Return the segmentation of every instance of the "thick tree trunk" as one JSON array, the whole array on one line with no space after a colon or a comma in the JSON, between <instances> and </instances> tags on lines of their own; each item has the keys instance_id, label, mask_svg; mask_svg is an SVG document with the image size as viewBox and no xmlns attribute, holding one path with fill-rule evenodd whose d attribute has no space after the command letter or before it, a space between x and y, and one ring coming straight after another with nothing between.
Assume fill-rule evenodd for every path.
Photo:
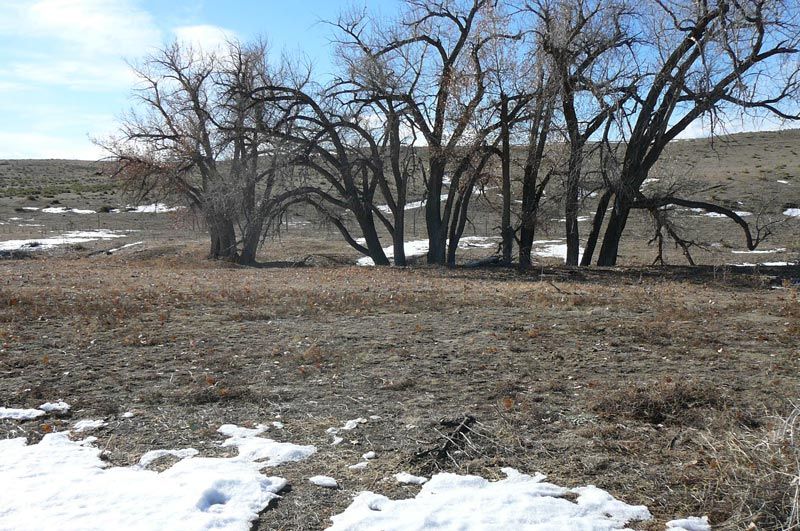
<instances>
[{"instance_id":1,"label":"thick tree trunk","mask_svg":"<svg viewBox=\"0 0 800 531\"><path fill-rule=\"evenodd\" d=\"M615 266L617 261L619 245L630 211L630 207L627 201L617 196L604 236L603 241L597 263L598 266Z\"/></svg>"},{"instance_id":2,"label":"thick tree trunk","mask_svg":"<svg viewBox=\"0 0 800 531\"><path fill-rule=\"evenodd\" d=\"M395 266L404 267L407 265L404 248L404 209L398 208L398 212L394 217L394 224L393 245L394 257L393 261ZM404 200L402 205L405 205Z\"/></svg>"},{"instance_id":3,"label":"thick tree trunk","mask_svg":"<svg viewBox=\"0 0 800 531\"><path fill-rule=\"evenodd\" d=\"M211 239L211 245L208 259L236 261L237 257L237 245L235 231L233 222L226 218L213 216L209 221L209 232Z\"/></svg>"},{"instance_id":4,"label":"thick tree trunk","mask_svg":"<svg viewBox=\"0 0 800 531\"><path fill-rule=\"evenodd\" d=\"M377 266L388 266L390 263L381 245L372 214L369 212L365 212L359 207L353 209L366 242L366 246L369 252L369 256Z\"/></svg>"},{"instance_id":5,"label":"thick tree trunk","mask_svg":"<svg viewBox=\"0 0 800 531\"><path fill-rule=\"evenodd\" d=\"M502 198L503 202L502 209L501 229L503 261L507 264L511 263L512 259L514 236L514 231L511 225L511 205L510 146L508 116L508 100L505 95L501 95L501 130L502 140L501 155L502 177Z\"/></svg>"},{"instance_id":6,"label":"thick tree trunk","mask_svg":"<svg viewBox=\"0 0 800 531\"><path fill-rule=\"evenodd\" d=\"M427 258L428 264L445 265L446 261L446 246L447 222L443 222L441 218L441 195L445 166L445 161L437 154L430 162L425 210L426 214L426 227L429 244Z\"/></svg>"},{"instance_id":7,"label":"thick tree trunk","mask_svg":"<svg viewBox=\"0 0 800 531\"><path fill-rule=\"evenodd\" d=\"M612 192L606 191L601 197L594 217L591 231L589 235L582 259L580 265L586 267L590 266L599 236L602 225L608 206Z\"/></svg>"},{"instance_id":8,"label":"thick tree trunk","mask_svg":"<svg viewBox=\"0 0 800 531\"><path fill-rule=\"evenodd\" d=\"M567 250L565 264L571 266L577 266L579 262L580 244L579 232L577 219L580 204L579 200L581 169L581 161L583 145L579 143L575 142L571 148L568 170L565 203L565 231Z\"/></svg>"}]
</instances>

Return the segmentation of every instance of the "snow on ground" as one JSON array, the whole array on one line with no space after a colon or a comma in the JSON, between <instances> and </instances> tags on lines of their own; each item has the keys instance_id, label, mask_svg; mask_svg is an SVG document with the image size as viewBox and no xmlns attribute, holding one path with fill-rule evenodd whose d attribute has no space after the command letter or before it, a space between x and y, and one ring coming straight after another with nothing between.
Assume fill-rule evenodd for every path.
<instances>
[{"instance_id":1,"label":"snow on ground","mask_svg":"<svg viewBox=\"0 0 800 531\"><path fill-rule=\"evenodd\" d=\"M650 520L651 516L646 507L629 505L614 498L608 493L593 486L568 489L544 482L544 475L529 476L508 468L503 468L507 478L499 481L489 481L481 477L448 473L435 474L414 499L395 500L370 492L361 492L344 512L331 518L333 524L328 531L380 529L384 530L491 529L531 530L536 529L568 529L605 530L620 529L632 521ZM565 498L569 494L578 495L575 502Z\"/></svg>"},{"instance_id":2,"label":"snow on ground","mask_svg":"<svg viewBox=\"0 0 800 531\"><path fill-rule=\"evenodd\" d=\"M71 231L55 237L23 240L14 240L0 241L0 251L19 250L30 250L49 249L57 246L118 238L126 237L125 231L116 231L104 229L96 229L98 230L76 231Z\"/></svg>"},{"instance_id":3,"label":"snow on ground","mask_svg":"<svg viewBox=\"0 0 800 531\"><path fill-rule=\"evenodd\" d=\"M79 421L74 424L73 428L76 432L80 432L89 431L103 427L107 425L105 421L101 419L95 420L88 419L84 419Z\"/></svg>"},{"instance_id":4,"label":"snow on ground","mask_svg":"<svg viewBox=\"0 0 800 531\"><path fill-rule=\"evenodd\" d=\"M142 455L137 465L133 466L137 468L144 469L157 460L167 456L171 456L181 460L198 455L199 451L193 448L185 448L187 449L171 450L162 449L149 451Z\"/></svg>"},{"instance_id":5,"label":"snow on ground","mask_svg":"<svg viewBox=\"0 0 800 531\"><path fill-rule=\"evenodd\" d=\"M19 420L31 420L45 415L47 413L39 409L28 409L12 408L0 407L0 419Z\"/></svg>"},{"instance_id":6,"label":"snow on ground","mask_svg":"<svg viewBox=\"0 0 800 531\"><path fill-rule=\"evenodd\" d=\"M567 245L561 240L538 240L533 242L532 254L538 257L549 258L559 258L565 261L567 253ZM584 251L585 250L580 246L578 260L580 260Z\"/></svg>"},{"instance_id":7,"label":"snow on ground","mask_svg":"<svg viewBox=\"0 0 800 531\"><path fill-rule=\"evenodd\" d=\"M338 488L338 482L333 478L328 476L320 475L309 478L309 482L317 486L334 489Z\"/></svg>"},{"instance_id":8,"label":"snow on ground","mask_svg":"<svg viewBox=\"0 0 800 531\"><path fill-rule=\"evenodd\" d=\"M421 485L427 482L429 479L421 476L416 476L406 472L401 472L394 475L397 482L404 484L410 484Z\"/></svg>"},{"instance_id":9,"label":"snow on ground","mask_svg":"<svg viewBox=\"0 0 800 531\"><path fill-rule=\"evenodd\" d=\"M425 206L427 199L416 201L406 203L404 210L413 210ZM376 208L383 213L387 214L391 214L391 210L388 205L378 205ZM440 197L440 201L445 201L449 194L441 194Z\"/></svg>"},{"instance_id":10,"label":"snow on ground","mask_svg":"<svg viewBox=\"0 0 800 531\"><path fill-rule=\"evenodd\" d=\"M738 254L770 254L780 252L784 252L787 250L784 248L778 248L774 249L767 249L745 250L735 250L731 253Z\"/></svg>"},{"instance_id":11,"label":"snow on ground","mask_svg":"<svg viewBox=\"0 0 800 531\"><path fill-rule=\"evenodd\" d=\"M162 203L152 203L154 204L131 206L126 206L121 212L142 213L161 213L172 212L185 208L183 207L170 207ZM114 212L119 212L119 210L114 210Z\"/></svg>"},{"instance_id":12,"label":"snow on ground","mask_svg":"<svg viewBox=\"0 0 800 531\"><path fill-rule=\"evenodd\" d=\"M549 257L554 258L566 259L566 255L567 247L563 240L538 240L533 242L533 246L532 255L545 258ZM467 237L462 237L459 241L459 249L478 248L495 248L498 244L500 238L494 237L471 236ZM411 258L424 255L428 252L428 240L414 240L405 242L404 246L406 258ZM362 266L374 266L374 261L369 257L362 257L357 260L357 265ZM393 257L393 246L388 246L383 249L387 257L391 260ZM584 249L580 247L579 254L579 261Z\"/></svg>"},{"instance_id":13,"label":"snow on ground","mask_svg":"<svg viewBox=\"0 0 800 531\"><path fill-rule=\"evenodd\" d=\"M800 208L790 208L786 210L782 213L786 216L793 217L800 217Z\"/></svg>"},{"instance_id":14,"label":"snow on ground","mask_svg":"<svg viewBox=\"0 0 800 531\"><path fill-rule=\"evenodd\" d=\"M498 238L494 237L471 236L467 237L462 237L459 241L459 249L476 248L491 248L497 245ZM428 252L428 240L412 240L404 243L404 246L406 258L411 258L424 255ZM357 260L357 265L362 266L374 266L374 261L369 257L363 257ZM383 247L386 256L391 260L394 256L393 246Z\"/></svg>"},{"instance_id":15,"label":"snow on ground","mask_svg":"<svg viewBox=\"0 0 800 531\"><path fill-rule=\"evenodd\" d=\"M368 467L369 463L368 461L361 461L361 462L351 465L348 466L348 469L355 470L362 470Z\"/></svg>"},{"instance_id":16,"label":"snow on ground","mask_svg":"<svg viewBox=\"0 0 800 531\"><path fill-rule=\"evenodd\" d=\"M46 213L61 214L65 213L84 214L94 214L97 212L95 210L81 209L72 208L68 207L47 207L42 209L41 208L41 212Z\"/></svg>"},{"instance_id":17,"label":"snow on ground","mask_svg":"<svg viewBox=\"0 0 800 531\"><path fill-rule=\"evenodd\" d=\"M785 180L777 180L778 183L785 184L789 184L789 182Z\"/></svg>"},{"instance_id":18,"label":"snow on ground","mask_svg":"<svg viewBox=\"0 0 800 531\"><path fill-rule=\"evenodd\" d=\"M247 531L251 523L287 483L284 478L264 476L259 470L274 463L303 459L314 453L315 448L278 443L260 446L261 452L241 451L259 445L256 430L238 431L234 427L225 431L236 434L222 444L239 447L239 456L230 458L209 458L189 456L191 449L166 451L183 459L162 473L146 470L141 464L130 467L111 467L100 458L101 450L91 444L97 439L92 437L79 441L70 440L69 432L47 433L38 444L28 446L24 437L0 441L0 475L3 485L0 493L0 529L30 530L47 529L75 530L82 529L193 530L219 529ZM153 454L145 454L142 459L151 463ZM295 452L288 451L289 446L295 446ZM245 444L248 440L257 444Z\"/></svg>"},{"instance_id":19,"label":"snow on ground","mask_svg":"<svg viewBox=\"0 0 800 531\"><path fill-rule=\"evenodd\" d=\"M221 444L225 447L233 446L238 449L239 454L235 459L248 462L267 460L261 466L277 466L287 462L304 460L316 452L316 446L302 446L290 443L283 443L257 436L267 430L267 426L259 425L254 429L243 428L229 424L220 427L218 431L229 438Z\"/></svg>"},{"instance_id":20,"label":"snow on ground","mask_svg":"<svg viewBox=\"0 0 800 531\"><path fill-rule=\"evenodd\" d=\"M669 521L666 525L666 529L673 531L711 531L711 527L708 521L708 516L701 517L691 517Z\"/></svg>"},{"instance_id":21,"label":"snow on ground","mask_svg":"<svg viewBox=\"0 0 800 531\"><path fill-rule=\"evenodd\" d=\"M723 218L727 217L726 215L714 212L708 212L703 215L707 217L718 218ZM750 216L753 214L751 212L743 211L735 211L734 213L741 217L745 217Z\"/></svg>"},{"instance_id":22,"label":"snow on ground","mask_svg":"<svg viewBox=\"0 0 800 531\"><path fill-rule=\"evenodd\" d=\"M747 262L743 263L731 264L728 265L747 267L763 266L770 267L779 267L786 266L790 265L790 262L774 262L752 263Z\"/></svg>"},{"instance_id":23,"label":"snow on ground","mask_svg":"<svg viewBox=\"0 0 800 531\"><path fill-rule=\"evenodd\" d=\"M127 248L144 244L143 240L138 242L135 242L127 244L117 248L111 249L107 251L108 254L112 254L119 251Z\"/></svg>"},{"instance_id":24,"label":"snow on ground","mask_svg":"<svg viewBox=\"0 0 800 531\"><path fill-rule=\"evenodd\" d=\"M57 413L65 413L69 410L71 406L67 403L63 401L56 402L48 402L41 405L37 408L48 413L56 412Z\"/></svg>"}]
</instances>

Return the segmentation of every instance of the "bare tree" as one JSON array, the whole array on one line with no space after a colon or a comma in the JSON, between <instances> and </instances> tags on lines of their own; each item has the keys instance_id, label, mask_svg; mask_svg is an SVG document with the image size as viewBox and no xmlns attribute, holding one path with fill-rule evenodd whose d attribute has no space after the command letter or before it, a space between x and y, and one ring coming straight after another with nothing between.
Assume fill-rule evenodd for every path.
<instances>
[{"instance_id":1,"label":"bare tree","mask_svg":"<svg viewBox=\"0 0 800 531\"><path fill-rule=\"evenodd\" d=\"M273 143L272 138L263 134L257 125L277 118L247 95L267 75L266 44L258 42L250 45L231 43L225 53L209 54L175 43L147 58L136 71L140 82L134 93L140 105L123 120L120 136L99 142L117 162L116 175L127 181L128 187L141 195L157 192L179 197L205 221L211 240L209 257L253 264L268 217L278 198L274 194L276 184L286 170L283 164L285 146Z\"/></svg>"},{"instance_id":2,"label":"bare tree","mask_svg":"<svg viewBox=\"0 0 800 531\"><path fill-rule=\"evenodd\" d=\"M639 83L632 107L621 111L623 124L618 133L622 138L619 174L617 179L609 183L610 191L600 203L594 222L593 232L599 232L608 203L613 195L613 206L598 259L598 265L615 265L617 258L619 245L631 208L651 208L654 203L646 198L641 190L642 184L668 144L697 120L705 118L711 125L711 134L732 113L742 112L776 116L785 119L799 119L791 104L796 101L798 86L798 48L800 44L800 12L796 2L777 0L717 0L705 2L690 0L654 0L640 5L642 42L635 52L642 60L643 81ZM730 212L708 205L701 207L727 216L741 225L748 224ZM659 198L658 203L680 204L679 198ZM760 238L751 236L747 242L750 249L758 245Z\"/></svg>"},{"instance_id":3,"label":"bare tree","mask_svg":"<svg viewBox=\"0 0 800 531\"><path fill-rule=\"evenodd\" d=\"M553 0L533 0L525 3L526 10L533 14L536 22L534 31L549 63L553 80L557 84L564 132L569 149L564 181L565 230L567 246L566 264L578 266L580 241L577 218L581 202L580 191L589 142L632 93L632 86L636 81L635 70L630 51L634 41L631 25L633 12L626 0L579 0L575 1Z\"/></svg>"}]
</instances>

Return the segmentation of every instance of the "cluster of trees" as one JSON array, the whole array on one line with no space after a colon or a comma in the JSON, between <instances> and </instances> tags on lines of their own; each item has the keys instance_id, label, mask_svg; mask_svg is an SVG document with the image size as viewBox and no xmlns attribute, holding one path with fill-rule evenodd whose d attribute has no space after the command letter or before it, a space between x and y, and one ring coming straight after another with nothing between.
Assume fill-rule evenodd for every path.
<instances>
[{"instance_id":1,"label":"cluster of trees","mask_svg":"<svg viewBox=\"0 0 800 531\"><path fill-rule=\"evenodd\" d=\"M476 189L496 168L502 202L500 234L503 260L527 267L546 187L558 183L569 265L614 265L627 220L634 209L646 209L655 219L658 233L689 249L669 220L670 206L679 205L721 213L740 225L752 250L767 232L750 226L736 213L720 205L675 196L675 190L648 195L642 187L670 141L701 119L714 131L736 114L797 119L800 30L800 10L795 0L405 0L397 19L377 19L365 11L348 11L332 22L337 72L323 80L300 61L286 58L272 62L266 44L231 42L224 53L207 53L175 44L146 59L139 70L138 107L125 119L120 135L103 143L118 163L118 173L140 192L180 194L204 219L211 236L211 257L253 264L258 247L272 222L293 205L309 205L339 230L347 243L379 265L391 264L380 236L391 237L394 265L404 265L405 212L411 183L422 181L430 264L452 265L470 213L470 201ZM590 181L599 185L597 207L582 257L577 216ZM520 208L513 208L511 166L523 154L521 166Z\"/></svg>"}]
</instances>

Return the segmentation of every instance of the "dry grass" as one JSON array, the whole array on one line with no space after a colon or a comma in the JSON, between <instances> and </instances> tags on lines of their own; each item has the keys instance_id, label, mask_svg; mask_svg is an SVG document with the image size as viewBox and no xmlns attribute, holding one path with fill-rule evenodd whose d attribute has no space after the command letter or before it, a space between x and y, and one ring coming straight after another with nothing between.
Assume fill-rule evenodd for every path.
<instances>
[{"instance_id":1,"label":"dry grass","mask_svg":"<svg viewBox=\"0 0 800 531\"><path fill-rule=\"evenodd\" d=\"M800 528L800 427L800 408L795 407L787 418L775 418L767 430L725 434L720 442L712 442L709 438L705 439L704 450L709 462L713 463L714 477L708 479L703 501L709 511L718 516L718 520L722 529L760 529L795 530Z\"/></svg>"},{"instance_id":2,"label":"dry grass","mask_svg":"<svg viewBox=\"0 0 800 531\"><path fill-rule=\"evenodd\" d=\"M703 411L712 408L721 408L725 402L724 394L720 390L707 382L679 380L675 381L669 376L649 384L634 385L600 397L593 408L598 412L607 416L621 416L655 424L667 424L696 425L704 422Z\"/></svg>"}]
</instances>

